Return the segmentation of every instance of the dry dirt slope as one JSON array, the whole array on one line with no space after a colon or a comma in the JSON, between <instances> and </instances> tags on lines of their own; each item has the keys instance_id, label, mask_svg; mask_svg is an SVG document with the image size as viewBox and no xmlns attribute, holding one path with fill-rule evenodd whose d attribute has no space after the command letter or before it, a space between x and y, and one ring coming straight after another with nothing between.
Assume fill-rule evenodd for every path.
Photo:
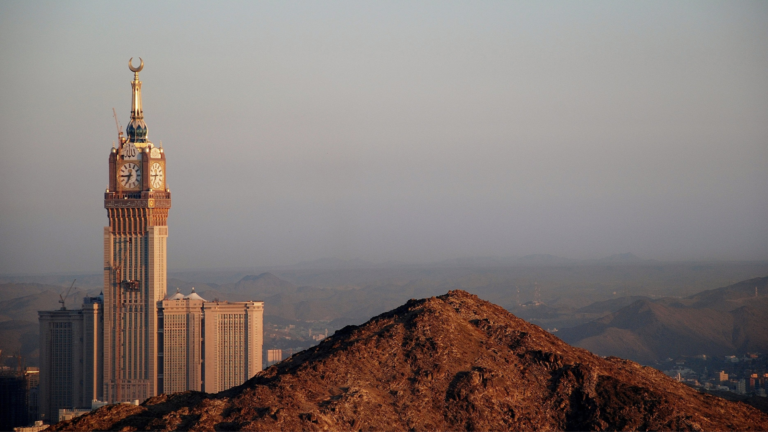
<instances>
[{"instance_id":1,"label":"dry dirt slope","mask_svg":"<svg viewBox=\"0 0 768 432\"><path fill-rule=\"evenodd\" d=\"M55 430L526 430L638 430L768 430L768 416L748 406L701 394L655 371L618 358L604 359L570 346L545 331L463 291L453 291L443 296L411 301L358 327L346 327L319 345L270 368L239 387L214 395L190 392L155 397L138 406L107 406L89 415L56 425Z\"/></svg>"}]
</instances>

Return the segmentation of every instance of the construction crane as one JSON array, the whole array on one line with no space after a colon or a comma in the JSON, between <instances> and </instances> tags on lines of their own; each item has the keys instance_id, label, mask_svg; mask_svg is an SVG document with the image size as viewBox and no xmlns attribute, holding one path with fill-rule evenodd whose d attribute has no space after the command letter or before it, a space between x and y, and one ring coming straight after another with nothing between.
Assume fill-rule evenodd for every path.
<instances>
[{"instance_id":1,"label":"construction crane","mask_svg":"<svg viewBox=\"0 0 768 432\"><path fill-rule=\"evenodd\" d=\"M116 112L114 108L112 108L113 112L113 117L114 117L117 130L118 134L118 142L121 147L124 142L124 140L122 128L117 117Z\"/></svg>"},{"instance_id":2,"label":"construction crane","mask_svg":"<svg viewBox=\"0 0 768 432\"><path fill-rule=\"evenodd\" d=\"M64 296L62 296L61 292L59 295L61 300L57 301L61 304L61 309L59 310L66 310L65 303L65 302L69 295L76 281L76 279L74 279L71 285Z\"/></svg>"},{"instance_id":3,"label":"construction crane","mask_svg":"<svg viewBox=\"0 0 768 432\"><path fill-rule=\"evenodd\" d=\"M113 269L115 272L115 279L117 286L123 289L130 291L140 291L140 280L124 280L122 277L122 273L123 263L127 262L127 256L129 248L125 247L123 253L123 257L122 262L118 263L113 262ZM130 238L124 241L129 245L132 243Z\"/></svg>"}]
</instances>

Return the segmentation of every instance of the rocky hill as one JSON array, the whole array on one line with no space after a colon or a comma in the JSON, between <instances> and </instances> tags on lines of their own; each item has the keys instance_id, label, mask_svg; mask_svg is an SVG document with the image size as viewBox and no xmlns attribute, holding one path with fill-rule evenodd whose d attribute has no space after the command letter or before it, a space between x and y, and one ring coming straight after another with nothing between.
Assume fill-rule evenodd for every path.
<instances>
[{"instance_id":1,"label":"rocky hill","mask_svg":"<svg viewBox=\"0 0 768 432\"><path fill-rule=\"evenodd\" d=\"M52 430L601 430L609 429L634 430L768 430L768 416L753 408L700 393L654 370L623 359L598 357L582 349L571 347L552 335L475 296L462 291L452 291L442 296L410 301L359 326L347 326L317 346L301 352L257 375L243 385L218 394L188 392L154 397L137 406L115 405L104 407L88 415L55 425Z\"/></svg>"}]
</instances>

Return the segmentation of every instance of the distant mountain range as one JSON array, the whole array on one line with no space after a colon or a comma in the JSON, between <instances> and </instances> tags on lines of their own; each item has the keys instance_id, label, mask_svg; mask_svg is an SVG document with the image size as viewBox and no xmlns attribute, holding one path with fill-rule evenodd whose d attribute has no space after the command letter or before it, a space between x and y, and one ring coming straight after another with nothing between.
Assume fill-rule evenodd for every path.
<instances>
[{"instance_id":1,"label":"distant mountain range","mask_svg":"<svg viewBox=\"0 0 768 432\"><path fill-rule=\"evenodd\" d=\"M547 265L602 262L623 263L635 263L645 261L630 252L612 255L598 260L582 260L566 258L550 254L531 254L520 257L476 256L468 256L444 260L433 263L425 263L411 264L404 262L394 262L378 263L357 259L345 260L337 258L325 258L309 261L304 261L291 266L287 266L283 268L310 269L352 269L375 268L387 268L405 266L459 266L482 267L528 265Z\"/></svg>"},{"instance_id":2,"label":"distant mountain range","mask_svg":"<svg viewBox=\"0 0 768 432\"><path fill-rule=\"evenodd\" d=\"M631 253L622 253L595 260L583 260L567 258L549 254L532 254L519 257L465 257L441 261L435 264L442 266L462 266L481 267L531 265L561 265L570 264L619 263L637 263L646 261Z\"/></svg>"},{"instance_id":3,"label":"distant mountain range","mask_svg":"<svg viewBox=\"0 0 768 432\"><path fill-rule=\"evenodd\" d=\"M217 299L231 301L262 300L268 306L265 310L265 318L270 319L316 321L331 321L343 317L348 322L360 323L368 316L383 311L386 307L396 305L399 300L415 293L406 286L386 285L377 289L364 289L324 288L305 286L299 287L268 272L262 274L245 276L236 283L207 287L203 290L197 289L201 296L207 300Z\"/></svg>"},{"instance_id":4,"label":"distant mountain range","mask_svg":"<svg viewBox=\"0 0 768 432\"><path fill-rule=\"evenodd\" d=\"M597 320L571 328L562 329L556 334L565 341L601 355L613 355L638 361L646 364L680 356L744 354L748 352L768 352L768 277L752 279L722 288L706 291L684 298L664 298L656 300L635 297L631 303ZM594 309L602 306L596 303L582 309ZM617 299L614 304L627 300ZM609 302L599 302L605 305Z\"/></svg>"},{"instance_id":5,"label":"distant mountain range","mask_svg":"<svg viewBox=\"0 0 768 432\"><path fill-rule=\"evenodd\" d=\"M38 365L37 360L39 356L39 325L38 321L16 320L0 321L0 350L4 359L7 359L9 355L15 356L20 354L24 362L29 366L33 366Z\"/></svg>"},{"instance_id":6,"label":"distant mountain range","mask_svg":"<svg viewBox=\"0 0 768 432\"><path fill-rule=\"evenodd\" d=\"M768 318L766 278L757 278L683 297L659 297L656 293L692 292L714 286L712 280L724 280L745 272L765 274L764 265L754 264L720 266L709 264L664 265L653 263L614 265L616 258L592 265L533 265L510 268L494 266L491 258L483 264L437 268L380 269L354 268L343 270L314 269L282 272L279 276L270 272L251 274L242 271L235 282L208 283L169 278L167 283L169 294L179 287L186 295L193 287L206 300L262 300L266 302L265 321L281 325L296 322L326 322L330 331L351 324L359 324L369 317L401 304L408 299L437 295L452 289L464 289L501 305L520 317L548 329L560 328L557 335L566 341L604 355L617 355L650 364L676 355L735 354L751 351L768 352L768 337L764 328ZM58 310L59 293L66 291L66 286L28 283L1 283L0 288L0 348L5 354L19 352L34 365L37 336L37 310ZM98 295L99 288L71 292L67 302L68 308L79 308L84 295ZM559 258L545 255L528 257L533 262L556 262ZM231 274L216 273L216 281L231 280ZM646 295L625 295L621 293L642 293ZM634 260L622 254L621 259ZM759 297L754 299L755 286Z\"/></svg>"},{"instance_id":7,"label":"distant mountain range","mask_svg":"<svg viewBox=\"0 0 768 432\"><path fill-rule=\"evenodd\" d=\"M615 254L605 258L598 260L604 262L640 262L644 260L631 253L623 253L619 254Z\"/></svg>"}]
</instances>

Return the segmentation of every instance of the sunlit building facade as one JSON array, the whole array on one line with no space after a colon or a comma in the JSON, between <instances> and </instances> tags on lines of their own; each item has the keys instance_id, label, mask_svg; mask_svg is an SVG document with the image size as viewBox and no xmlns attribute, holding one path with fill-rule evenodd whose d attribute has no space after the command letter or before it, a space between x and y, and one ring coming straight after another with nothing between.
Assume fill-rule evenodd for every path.
<instances>
[{"instance_id":1,"label":"sunlit building facade","mask_svg":"<svg viewBox=\"0 0 768 432\"><path fill-rule=\"evenodd\" d=\"M196 293L167 295L166 243L168 235L167 219L171 203L170 191L166 183L166 155L162 146L155 146L147 137L147 126L144 121L139 73L145 64L135 67L128 61L133 74L131 120L124 133L118 129L118 144L111 149L108 160L109 174L104 200L109 222L103 229L103 293L98 297L86 297L80 310L39 311L41 357L39 399L41 418L55 420L60 409L82 409L104 400L109 403L142 400L158 394L190 390L217 392L242 383L261 370L263 318L263 302L207 302Z\"/></svg>"},{"instance_id":2,"label":"sunlit building facade","mask_svg":"<svg viewBox=\"0 0 768 432\"><path fill-rule=\"evenodd\" d=\"M161 367L158 379L162 393L195 390L209 392L218 392L241 384L261 370L263 338L263 302L208 302L194 292L186 296L178 292L160 303L159 313L161 326L160 339L160 349Z\"/></svg>"},{"instance_id":3,"label":"sunlit building facade","mask_svg":"<svg viewBox=\"0 0 768 432\"><path fill-rule=\"evenodd\" d=\"M204 302L203 308L204 332L204 369L203 373L204 391L211 393L221 391L241 384L262 370L263 324L264 303L260 301L238 302L214 302Z\"/></svg>"}]
</instances>

